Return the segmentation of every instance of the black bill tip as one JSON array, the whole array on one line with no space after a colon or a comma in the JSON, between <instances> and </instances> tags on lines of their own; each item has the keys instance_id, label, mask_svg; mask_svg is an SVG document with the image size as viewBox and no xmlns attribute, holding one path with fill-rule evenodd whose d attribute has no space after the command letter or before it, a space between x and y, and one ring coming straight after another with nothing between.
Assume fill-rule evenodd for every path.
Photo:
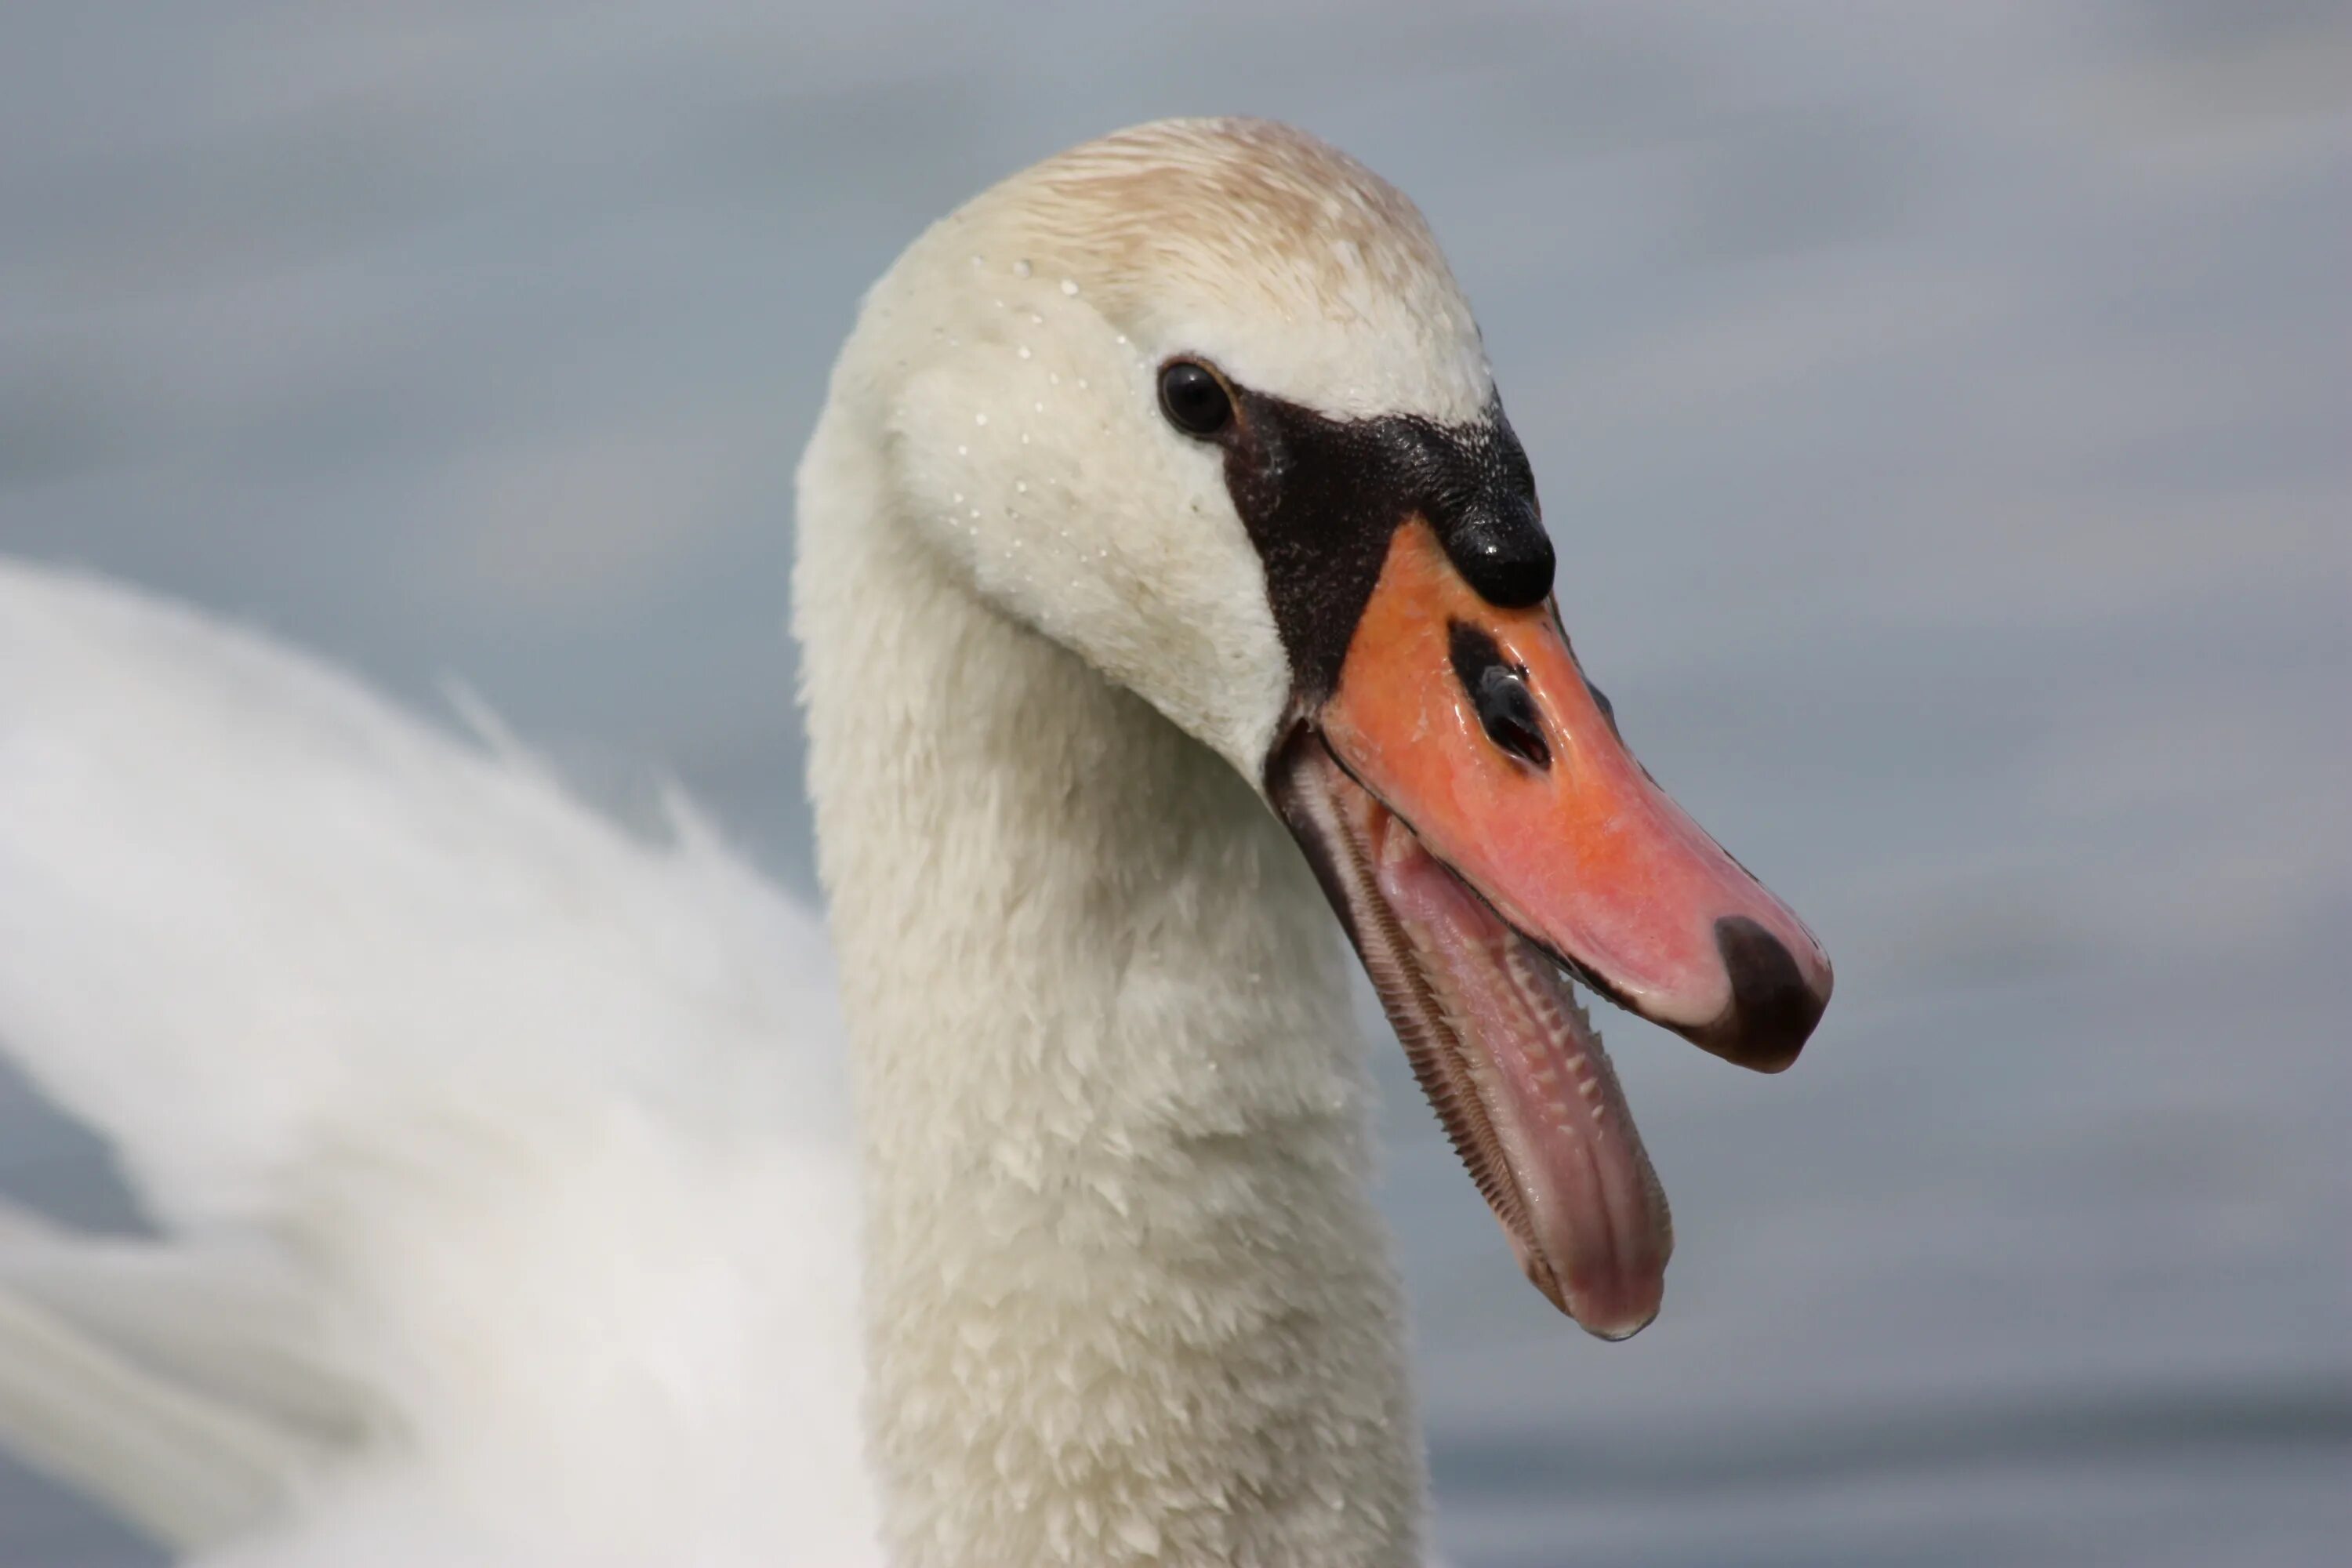
<instances>
[{"instance_id":1,"label":"black bill tip","mask_svg":"<svg viewBox=\"0 0 2352 1568\"><path fill-rule=\"evenodd\" d=\"M1723 1016L1692 1037L1704 1047L1739 1065L1765 1072L1778 1072L1792 1063L1824 1011L1829 998L1826 986L1818 990L1808 984L1795 960L1781 942L1756 921L1747 916L1727 916L1714 922L1717 945L1731 983L1733 1000Z\"/></svg>"}]
</instances>

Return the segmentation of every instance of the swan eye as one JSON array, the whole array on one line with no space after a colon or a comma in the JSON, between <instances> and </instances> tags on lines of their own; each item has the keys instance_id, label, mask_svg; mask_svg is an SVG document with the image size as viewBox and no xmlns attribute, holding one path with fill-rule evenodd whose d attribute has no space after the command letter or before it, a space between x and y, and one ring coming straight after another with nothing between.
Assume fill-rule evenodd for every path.
<instances>
[{"instance_id":1,"label":"swan eye","mask_svg":"<svg viewBox=\"0 0 2352 1568\"><path fill-rule=\"evenodd\" d=\"M1233 421L1233 409L1229 395L1216 376L1202 365L1185 360L1166 364L1160 375L1160 397L1164 415L1174 426L1189 435L1205 437L1218 434Z\"/></svg>"}]
</instances>

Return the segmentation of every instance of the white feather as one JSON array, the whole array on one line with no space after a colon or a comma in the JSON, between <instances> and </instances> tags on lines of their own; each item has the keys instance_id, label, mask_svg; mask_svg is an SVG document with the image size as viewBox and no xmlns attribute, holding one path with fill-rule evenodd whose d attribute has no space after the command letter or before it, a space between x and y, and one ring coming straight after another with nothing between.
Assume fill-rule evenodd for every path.
<instances>
[{"instance_id":1,"label":"white feather","mask_svg":"<svg viewBox=\"0 0 2352 1568\"><path fill-rule=\"evenodd\" d=\"M105 1132L168 1236L159 1244L75 1242L16 1224L0 1242L0 1368L41 1366L39 1387L0 1384L0 1421L50 1438L38 1456L196 1549L278 1506L278 1526L239 1540L234 1561L832 1563L866 1560L874 1531L856 1439L855 1195L830 966L814 924L685 818L669 846L638 844L576 805L517 752L474 751L264 639L111 586L32 568L0 564L0 1038L51 1095ZM203 1506L188 1500L227 1476L256 1494Z\"/></svg>"}]
</instances>

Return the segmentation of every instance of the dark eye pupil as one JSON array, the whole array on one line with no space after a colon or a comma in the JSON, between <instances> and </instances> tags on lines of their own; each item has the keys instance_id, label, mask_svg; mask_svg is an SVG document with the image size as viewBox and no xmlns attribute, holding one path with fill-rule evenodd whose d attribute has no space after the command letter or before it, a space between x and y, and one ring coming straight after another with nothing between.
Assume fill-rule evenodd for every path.
<instances>
[{"instance_id":1,"label":"dark eye pupil","mask_svg":"<svg viewBox=\"0 0 2352 1568\"><path fill-rule=\"evenodd\" d=\"M1212 374L1198 364L1180 361L1166 367L1161 373L1160 387L1163 411L1172 425L1194 436L1211 436L1224 427L1232 418L1232 406L1224 388Z\"/></svg>"}]
</instances>

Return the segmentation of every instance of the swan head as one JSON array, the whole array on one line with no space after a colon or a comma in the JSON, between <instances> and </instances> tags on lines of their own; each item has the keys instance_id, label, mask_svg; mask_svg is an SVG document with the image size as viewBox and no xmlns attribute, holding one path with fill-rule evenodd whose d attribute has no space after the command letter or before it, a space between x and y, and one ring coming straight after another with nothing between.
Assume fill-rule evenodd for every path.
<instances>
[{"instance_id":1,"label":"swan head","mask_svg":"<svg viewBox=\"0 0 2352 1568\"><path fill-rule=\"evenodd\" d=\"M1475 321L1426 224L1409 200L1360 164L1299 132L1260 121L1182 121L1143 126L1068 152L1010 179L930 229L872 291L833 389L877 433L894 510L984 599L1084 658L1241 770L1295 832L1360 952L1422 1080L1534 1284L1592 1332L1620 1338L1656 1312L1671 1237L1665 1205L1610 1068L1565 975L1738 1063L1774 1071L1791 1061L1829 999L1831 965L1811 931L1675 806L1625 749L1606 700L1582 677L1551 595L1558 563L1528 460L1504 413Z\"/></svg>"}]
</instances>

